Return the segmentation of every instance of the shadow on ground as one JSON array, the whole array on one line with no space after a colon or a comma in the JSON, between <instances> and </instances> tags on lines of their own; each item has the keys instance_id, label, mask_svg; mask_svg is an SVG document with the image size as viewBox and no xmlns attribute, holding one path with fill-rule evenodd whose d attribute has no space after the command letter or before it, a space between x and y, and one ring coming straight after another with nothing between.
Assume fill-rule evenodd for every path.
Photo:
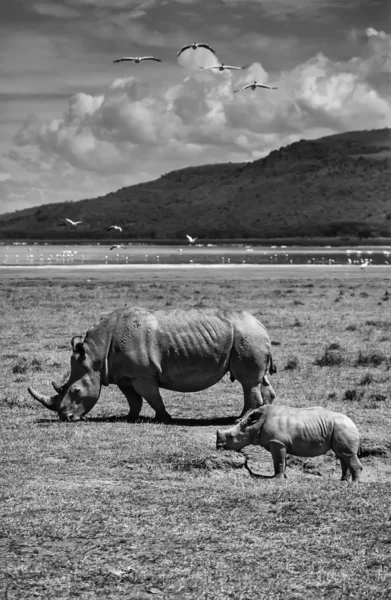
<instances>
[{"instance_id":1,"label":"shadow on ground","mask_svg":"<svg viewBox=\"0 0 391 600\"><path fill-rule=\"evenodd\" d=\"M170 426L204 427L215 426L228 426L234 424L238 417L220 417L218 418L173 418L169 425ZM87 417L81 421L69 422L62 422L66 425L73 425L91 423L127 423L127 416L114 416L96 417ZM153 418L141 416L134 423L148 423L153 424L160 423ZM58 423L59 421L55 419L46 419L42 418L37 420L36 423L43 424Z\"/></svg>"}]
</instances>

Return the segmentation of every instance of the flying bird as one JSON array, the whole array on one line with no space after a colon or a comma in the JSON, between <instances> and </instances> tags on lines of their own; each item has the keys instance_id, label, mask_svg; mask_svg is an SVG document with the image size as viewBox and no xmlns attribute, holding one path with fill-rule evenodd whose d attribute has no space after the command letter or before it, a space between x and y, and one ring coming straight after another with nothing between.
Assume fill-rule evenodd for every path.
<instances>
[{"instance_id":1,"label":"flying bird","mask_svg":"<svg viewBox=\"0 0 391 600\"><path fill-rule=\"evenodd\" d=\"M257 83L257 82L255 79L252 83L245 86L239 89L233 91L236 93L250 88L253 90L255 90L257 88L263 88L273 90L279 89L277 87L273 87L266 85Z\"/></svg>"},{"instance_id":2,"label":"flying bird","mask_svg":"<svg viewBox=\"0 0 391 600\"><path fill-rule=\"evenodd\" d=\"M216 69L220 71L229 70L242 70L248 68L248 66L239 66L225 65L224 63L220 63L222 64L204 67L200 67L200 69L205 70L209 70Z\"/></svg>"},{"instance_id":3,"label":"flying bird","mask_svg":"<svg viewBox=\"0 0 391 600\"><path fill-rule=\"evenodd\" d=\"M78 221L74 221L68 218L65 218L65 222L73 227L76 227L85 222L82 220Z\"/></svg>"},{"instance_id":4,"label":"flying bird","mask_svg":"<svg viewBox=\"0 0 391 600\"><path fill-rule=\"evenodd\" d=\"M128 61L133 62L137 64L143 61L150 60L158 62L162 62L161 59L151 56L145 56L143 57L122 57L113 61L114 63L118 63L124 61Z\"/></svg>"},{"instance_id":5,"label":"flying bird","mask_svg":"<svg viewBox=\"0 0 391 600\"><path fill-rule=\"evenodd\" d=\"M107 231L113 230L121 232L123 231L122 227L116 225L112 225L107 228Z\"/></svg>"},{"instance_id":6,"label":"flying bird","mask_svg":"<svg viewBox=\"0 0 391 600\"><path fill-rule=\"evenodd\" d=\"M110 250L119 249L125 249L126 247L125 245L121 244L117 244L112 246L111 245Z\"/></svg>"},{"instance_id":7,"label":"flying bird","mask_svg":"<svg viewBox=\"0 0 391 600\"><path fill-rule=\"evenodd\" d=\"M205 43L200 43L194 42L191 44L189 44L182 47L181 50L177 53L177 57L179 57L185 50L190 49L196 50L198 48L205 48L212 52L214 54L216 54L214 49L212 47Z\"/></svg>"},{"instance_id":8,"label":"flying bird","mask_svg":"<svg viewBox=\"0 0 391 600\"><path fill-rule=\"evenodd\" d=\"M199 237L196 237L194 238L186 234L186 236L190 244L191 244L195 243L198 238Z\"/></svg>"}]
</instances>

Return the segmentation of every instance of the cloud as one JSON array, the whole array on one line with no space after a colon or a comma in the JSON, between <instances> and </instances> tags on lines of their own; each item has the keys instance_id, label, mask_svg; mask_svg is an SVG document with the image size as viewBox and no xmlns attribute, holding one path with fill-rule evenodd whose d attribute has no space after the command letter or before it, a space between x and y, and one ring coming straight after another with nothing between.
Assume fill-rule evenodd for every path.
<instances>
[{"instance_id":1,"label":"cloud","mask_svg":"<svg viewBox=\"0 0 391 600\"><path fill-rule=\"evenodd\" d=\"M325 9L329 9L335 7L341 8L341 3L337 0L222 0L225 5L229 7L238 7L250 4L256 5L275 18L285 19L289 16L293 14L297 16L304 13L314 15ZM344 0L345 7L349 7L356 0Z\"/></svg>"},{"instance_id":2,"label":"cloud","mask_svg":"<svg viewBox=\"0 0 391 600\"><path fill-rule=\"evenodd\" d=\"M185 52L179 59L187 75L174 84L157 75L144 80L135 76L117 79L100 95L78 93L72 96L62 118L45 121L34 115L29 116L14 137L16 148L7 158L33 173L39 189L61 188L61 197L92 195L159 176L163 172L189 165L229 161L247 161L263 156L275 148L302 138L312 138L348 130L377 128L391 126L391 101L389 92L381 84L381 76L387 74L380 65L383 52L390 46L390 35L371 28L362 34L363 55L344 61L335 61L320 53L289 71L283 71L269 83L277 86L278 90L247 90L233 95L233 90L255 79L260 82L268 82L269 77L263 65L258 61L242 72L203 72L199 67L218 59L210 52L201 50Z\"/></svg>"},{"instance_id":3,"label":"cloud","mask_svg":"<svg viewBox=\"0 0 391 600\"><path fill-rule=\"evenodd\" d=\"M51 3L45 2L36 2L31 7L33 11L41 15L51 16L61 18L72 18L80 16L80 12L71 7L58 4Z\"/></svg>"},{"instance_id":4,"label":"cloud","mask_svg":"<svg viewBox=\"0 0 391 600\"><path fill-rule=\"evenodd\" d=\"M355 45L360 56L354 58L349 61L349 66L352 71L357 73L361 78L366 80L374 89L386 97L389 97L389 92L391 84L391 36L383 31L379 31L372 27L369 27L363 31L353 30L350 35Z\"/></svg>"}]
</instances>

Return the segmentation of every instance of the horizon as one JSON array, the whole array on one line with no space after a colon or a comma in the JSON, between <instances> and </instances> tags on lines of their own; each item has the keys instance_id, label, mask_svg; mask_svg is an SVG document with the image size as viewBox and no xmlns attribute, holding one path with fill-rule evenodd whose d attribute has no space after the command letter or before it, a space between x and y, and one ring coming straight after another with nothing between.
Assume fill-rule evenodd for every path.
<instances>
[{"instance_id":1,"label":"horizon","mask_svg":"<svg viewBox=\"0 0 391 600\"><path fill-rule=\"evenodd\" d=\"M377 0L369 6L360 0L348 0L342 5L334 0L165 0L61 0L49 1L6 0L0 8L1 56L0 70L4 86L0 98L1 115L0 214L47 204L93 198L132 185L153 180L172 171L209 164L250 162L266 156L272 151L302 139L310 140L345 132L389 128L391 124L391 34L382 29L390 14L388 2ZM152 55L162 59L161 63L150 62L113 64L114 59L131 55ZM200 69L218 63L249 66L244 71L212 72ZM216 56L207 49L187 50L177 60L176 53L184 45L195 41L208 43L216 50ZM279 89L233 92L254 80Z\"/></svg>"}]
</instances>

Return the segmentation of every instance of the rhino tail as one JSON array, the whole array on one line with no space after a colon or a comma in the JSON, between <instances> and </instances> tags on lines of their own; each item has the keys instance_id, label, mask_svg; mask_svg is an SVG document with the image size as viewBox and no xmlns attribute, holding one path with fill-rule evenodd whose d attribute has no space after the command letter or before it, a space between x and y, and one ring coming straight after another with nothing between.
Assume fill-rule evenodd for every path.
<instances>
[{"instance_id":1,"label":"rhino tail","mask_svg":"<svg viewBox=\"0 0 391 600\"><path fill-rule=\"evenodd\" d=\"M272 356L270 355L269 369L269 373L272 375L276 373L277 371L276 365L274 364Z\"/></svg>"}]
</instances>

